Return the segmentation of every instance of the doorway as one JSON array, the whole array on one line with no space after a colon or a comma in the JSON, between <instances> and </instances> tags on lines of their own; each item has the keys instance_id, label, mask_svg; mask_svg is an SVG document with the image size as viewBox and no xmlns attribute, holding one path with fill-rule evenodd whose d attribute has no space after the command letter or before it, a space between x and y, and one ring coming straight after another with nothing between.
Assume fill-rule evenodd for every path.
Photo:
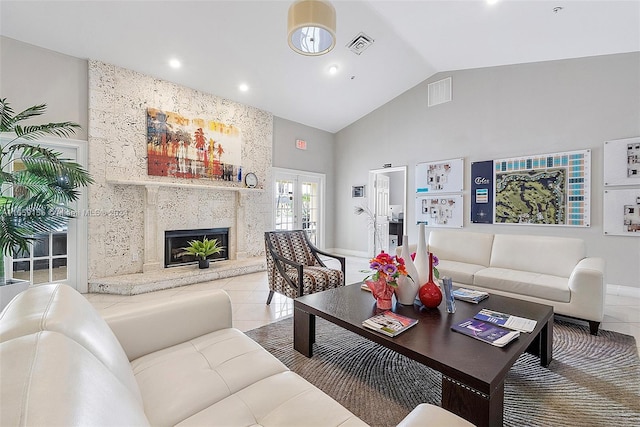
<instances>
[{"instance_id":1,"label":"doorway","mask_svg":"<svg viewBox=\"0 0 640 427\"><path fill-rule=\"evenodd\" d=\"M81 292L88 292L87 277L87 219L85 215L87 203L86 188L78 188L80 196L76 202L69 205L70 211L70 218L65 225L51 232L37 235L38 239L31 244L28 251L16 251L10 256L3 257L2 264L5 277L27 280L32 284L60 283L69 285ZM62 140L50 138L31 142L35 145L40 145L60 153L62 158L74 161L86 167L87 160L86 153L86 141ZM6 166L18 170L25 167L21 161L15 161ZM3 146L10 141L2 139Z\"/></svg>"},{"instance_id":2,"label":"doorway","mask_svg":"<svg viewBox=\"0 0 640 427\"><path fill-rule=\"evenodd\" d=\"M324 197L325 175L302 171L274 168L274 211L273 221L275 230L295 230L300 229L304 230L313 245L322 248L324 244L324 207L323 203Z\"/></svg>"},{"instance_id":3,"label":"doorway","mask_svg":"<svg viewBox=\"0 0 640 427\"><path fill-rule=\"evenodd\" d=\"M395 255L396 248L402 245L402 237L405 232L404 216L407 211L407 166L393 167L373 170L369 171L369 187L373 190L369 193L368 202L368 207L374 214L374 220L373 233L369 234L368 254L372 257L382 251Z\"/></svg>"}]
</instances>

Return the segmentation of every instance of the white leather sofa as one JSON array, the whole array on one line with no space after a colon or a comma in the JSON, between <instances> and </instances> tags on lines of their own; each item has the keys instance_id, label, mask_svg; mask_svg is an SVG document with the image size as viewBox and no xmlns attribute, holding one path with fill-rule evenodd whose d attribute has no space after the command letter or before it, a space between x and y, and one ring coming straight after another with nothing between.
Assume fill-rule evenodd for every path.
<instances>
[{"instance_id":1,"label":"white leather sofa","mask_svg":"<svg viewBox=\"0 0 640 427\"><path fill-rule=\"evenodd\" d=\"M605 287L604 276L605 262L603 258L587 257L584 241L580 239L549 236L494 234L461 231L431 230L428 240L428 249L438 257L440 276L449 276L457 285L553 306L556 314L588 321L591 333L596 335L604 314Z\"/></svg>"},{"instance_id":2,"label":"white leather sofa","mask_svg":"<svg viewBox=\"0 0 640 427\"><path fill-rule=\"evenodd\" d=\"M82 295L66 285L44 285L27 290L13 299L0 315L0 426L134 426L157 425L263 426L360 426L366 424L323 392L293 372L246 335L232 327L230 299L224 291L199 292L162 303L152 303L104 319ZM401 422L402 427L422 425L471 425L460 418L436 406L421 404Z\"/></svg>"}]
</instances>

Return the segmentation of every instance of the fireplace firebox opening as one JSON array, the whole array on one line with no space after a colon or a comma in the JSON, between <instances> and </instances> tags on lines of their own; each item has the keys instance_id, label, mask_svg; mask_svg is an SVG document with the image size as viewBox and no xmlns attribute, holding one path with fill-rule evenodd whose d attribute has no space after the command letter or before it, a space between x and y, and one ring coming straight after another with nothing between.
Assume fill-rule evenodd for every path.
<instances>
[{"instance_id":1,"label":"fireplace firebox opening","mask_svg":"<svg viewBox=\"0 0 640 427\"><path fill-rule=\"evenodd\" d=\"M189 241L196 240L201 240L205 237L210 240L217 239L219 244L224 248L220 253L211 255L206 258L212 261L217 261L228 260L228 246L229 228L212 228L208 229L176 230L165 231L165 267L172 267L197 263L198 260L190 254L180 255L184 252L184 248L189 245Z\"/></svg>"}]
</instances>

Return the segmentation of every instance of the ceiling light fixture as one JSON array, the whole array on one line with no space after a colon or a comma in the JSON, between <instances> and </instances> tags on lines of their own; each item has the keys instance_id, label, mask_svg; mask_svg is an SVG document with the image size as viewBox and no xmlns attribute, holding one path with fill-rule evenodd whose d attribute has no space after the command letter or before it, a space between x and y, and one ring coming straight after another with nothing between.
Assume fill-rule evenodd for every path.
<instances>
[{"instance_id":1,"label":"ceiling light fixture","mask_svg":"<svg viewBox=\"0 0 640 427\"><path fill-rule=\"evenodd\" d=\"M296 52L303 55L315 56L327 53L335 47L336 39L336 16L335 9L331 3L327 1L317 0L298 0L289 7L288 16L288 45Z\"/></svg>"},{"instance_id":2,"label":"ceiling light fixture","mask_svg":"<svg viewBox=\"0 0 640 427\"><path fill-rule=\"evenodd\" d=\"M238 86L239 90L243 92L247 92L249 89L249 88L248 84L244 83L243 83Z\"/></svg>"},{"instance_id":3,"label":"ceiling light fixture","mask_svg":"<svg viewBox=\"0 0 640 427\"><path fill-rule=\"evenodd\" d=\"M331 75L335 75L338 71L338 66L336 65L331 65L328 70Z\"/></svg>"},{"instance_id":4,"label":"ceiling light fixture","mask_svg":"<svg viewBox=\"0 0 640 427\"><path fill-rule=\"evenodd\" d=\"M489 5L493 5L497 3L498 3L499 0L486 0L486 1Z\"/></svg>"},{"instance_id":5,"label":"ceiling light fixture","mask_svg":"<svg viewBox=\"0 0 640 427\"><path fill-rule=\"evenodd\" d=\"M177 59L174 58L169 61L169 65L173 68L176 69L181 67L181 62Z\"/></svg>"}]
</instances>

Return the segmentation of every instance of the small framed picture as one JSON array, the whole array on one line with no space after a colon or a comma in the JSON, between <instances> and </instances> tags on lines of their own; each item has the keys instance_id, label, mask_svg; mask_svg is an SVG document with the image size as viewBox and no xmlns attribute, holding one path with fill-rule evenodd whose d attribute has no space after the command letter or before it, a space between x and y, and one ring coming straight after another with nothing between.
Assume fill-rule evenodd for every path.
<instances>
[{"instance_id":1,"label":"small framed picture","mask_svg":"<svg viewBox=\"0 0 640 427\"><path fill-rule=\"evenodd\" d=\"M360 198L365 197L365 185L359 185L357 186L352 186L352 197L355 198Z\"/></svg>"}]
</instances>

